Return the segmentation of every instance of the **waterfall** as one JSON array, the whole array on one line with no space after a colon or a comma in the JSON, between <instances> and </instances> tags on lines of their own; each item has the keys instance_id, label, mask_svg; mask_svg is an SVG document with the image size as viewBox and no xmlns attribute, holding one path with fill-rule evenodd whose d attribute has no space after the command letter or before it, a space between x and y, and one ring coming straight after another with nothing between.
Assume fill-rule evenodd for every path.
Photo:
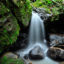
<instances>
[{"instance_id":1,"label":"waterfall","mask_svg":"<svg viewBox=\"0 0 64 64\"><path fill-rule=\"evenodd\" d=\"M24 55L29 53L31 49L32 50L35 46L41 46L39 47L43 48L44 53L46 53L48 49L46 45L45 35L44 24L44 20L42 20L38 14L39 13L37 13L33 11L32 14L31 23L30 23L29 36L29 43L28 41L29 44L27 48L22 51L20 51L19 49L18 54L19 52L21 57L23 55L24 57Z\"/></svg>"},{"instance_id":2,"label":"waterfall","mask_svg":"<svg viewBox=\"0 0 64 64\"><path fill-rule=\"evenodd\" d=\"M29 36L29 43L28 41L29 44L26 49L21 50L17 51L17 54L20 54L20 57L24 57L27 53L28 55L30 51L36 46L40 46L41 49L42 47L44 54L45 58L43 59L41 60L43 61L30 61L34 64L58 64L58 62L56 62L47 57L46 53L47 53L48 48L46 44L45 34L44 25L44 20L42 20L38 14L39 13L37 13L33 11L32 14L31 23L30 23ZM27 61L28 63L30 62L28 61Z\"/></svg>"},{"instance_id":3,"label":"waterfall","mask_svg":"<svg viewBox=\"0 0 64 64\"><path fill-rule=\"evenodd\" d=\"M39 46L42 48L45 48L43 49L44 51L45 52L46 52L48 48L47 49L45 36L44 24L44 20L42 20L38 14L39 13L37 13L33 11L32 14L31 22L30 26L29 35L29 43L30 49L32 45L32 47Z\"/></svg>"},{"instance_id":4,"label":"waterfall","mask_svg":"<svg viewBox=\"0 0 64 64\"><path fill-rule=\"evenodd\" d=\"M45 37L44 25L44 21L42 20L38 14L39 13L35 13L33 10L32 15L32 16L30 28L29 39L29 43L38 43L36 42L40 43L44 41Z\"/></svg>"}]
</instances>

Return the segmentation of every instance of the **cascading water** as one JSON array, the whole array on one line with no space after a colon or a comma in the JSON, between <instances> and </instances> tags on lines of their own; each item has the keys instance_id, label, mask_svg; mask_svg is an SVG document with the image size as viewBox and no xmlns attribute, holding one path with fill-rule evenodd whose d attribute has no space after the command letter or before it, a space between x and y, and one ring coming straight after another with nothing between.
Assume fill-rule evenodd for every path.
<instances>
[{"instance_id":1,"label":"cascading water","mask_svg":"<svg viewBox=\"0 0 64 64\"><path fill-rule=\"evenodd\" d=\"M32 12L32 19L31 19L30 32L29 32L29 45L31 45L31 46L37 46L37 45L40 46L41 48L44 47L44 51L46 51L48 49L47 46L45 45L44 44L46 43L46 40L45 39L44 23L43 23L44 21L39 17L38 13L35 13L34 11ZM46 49L46 50L45 49Z\"/></svg>"},{"instance_id":2,"label":"cascading water","mask_svg":"<svg viewBox=\"0 0 64 64\"><path fill-rule=\"evenodd\" d=\"M32 13L32 17L31 22L29 36L29 44L27 48L26 49L17 51L18 55L19 53L21 58L22 57L26 54L29 54L30 50L31 50L36 46L40 46L43 50L45 57L43 60L39 61L35 62L37 61L32 61L33 64L58 64L58 62L56 62L47 57L46 53L48 49L48 48L46 44L45 35L44 24L44 20L42 20L38 14L39 13L37 13L33 11Z\"/></svg>"},{"instance_id":3,"label":"cascading water","mask_svg":"<svg viewBox=\"0 0 64 64\"><path fill-rule=\"evenodd\" d=\"M39 42L39 43L44 41L45 37L44 27L43 20L41 20L41 19L38 15L37 13L33 12L32 13L32 17L30 29L29 40L30 43L35 43Z\"/></svg>"}]
</instances>

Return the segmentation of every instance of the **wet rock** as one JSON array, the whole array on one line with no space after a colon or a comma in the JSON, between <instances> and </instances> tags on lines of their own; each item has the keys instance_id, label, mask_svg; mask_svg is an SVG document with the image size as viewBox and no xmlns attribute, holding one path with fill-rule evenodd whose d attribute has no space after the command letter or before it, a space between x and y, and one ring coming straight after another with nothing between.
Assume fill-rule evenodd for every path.
<instances>
[{"instance_id":1,"label":"wet rock","mask_svg":"<svg viewBox=\"0 0 64 64\"><path fill-rule=\"evenodd\" d=\"M51 14L46 13L45 9L43 8L35 8L34 6L33 11L34 11L38 13L40 17L44 20L46 20L51 16L53 15Z\"/></svg>"},{"instance_id":2,"label":"wet rock","mask_svg":"<svg viewBox=\"0 0 64 64\"><path fill-rule=\"evenodd\" d=\"M12 58L17 59L18 57L19 56L11 52L8 52L4 54L3 57L6 56L8 58Z\"/></svg>"},{"instance_id":3,"label":"wet rock","mask_svg":"<svg viewBox=\"0 0 64 64\"><path fill-rule=\"evenodd\" d=\"M51 34L50 37L50 46L55 46L60 44L64 44L64 36L62 35L55 34Z\"/></svg>"},{"instance_id":4,"label":"wet rock","mask_svg":"<svg viewBox=\"0 0 64 64\"><path fill-rule=\"evenodd\" d=\"M38 46L34 47L29 53L29 58L33 60L40 60L44 58L43 50Z\"/></svg>"},{"instance_id":5,"label":"wet rock","mask_svg":"<svg viewBox=\"0 0 64 64\"><path fill-rule=\"evenodd\" d=\"M56 40L55 40L51 42L50 46L54 46L60 43Z\"/></svg>"},{"instance_id":6,"label":"wet rock","mask_svg":"<svg viewBox=\"0 0 64 64\"><path fill-rule=\"evenodd\" d=\"M50 41L57 40L59 40L63 38L64 34L50 34Z\"/></svg>"},{"instance_id":7,"label":"wet rock","mask_svg":"<svg viewBox=\"0 0 64 64\"><path fill-rule=\"evenodd\" d=\"M28 60L29 58L28 54L27 53L24 57L24 59Z\"/></svg>"},{"instance_id":8,"label":"wet rock","mask_svg":"<svg viewBox=\"0 0 64 64\"><path fill-rule=\"evenodd\" d=\"M57 60L64 61L64 49L56 47L50 47L47 53L49 57L55 60Z\"/></svg>"}]
</instances>

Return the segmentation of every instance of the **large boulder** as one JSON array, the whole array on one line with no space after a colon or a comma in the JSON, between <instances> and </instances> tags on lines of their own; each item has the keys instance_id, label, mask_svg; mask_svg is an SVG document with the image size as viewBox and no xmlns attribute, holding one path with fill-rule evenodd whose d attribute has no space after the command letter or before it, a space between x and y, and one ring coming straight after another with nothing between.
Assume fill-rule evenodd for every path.
<instances>
[{"instance_id":1,"label":"large boulder","mask_svg":"<svg viewBox=\"0 0 64 64\"><path fill-rule=\"evenodd\" d=\"M29 53L29 58L33 60L39 60L44 58L43 49L38 46L34 47Z\"/></svg>"},{"instance_id":2,"label":"large boulder","mask_svg":"<svg viewBox=\"0 0 64 64\"><path fill-rule=\"evenodd\" d=\"M48 56L53 59L56 60L64 61L64 49L56 47L50 47L47 53L48 53Z\"/></svg>"}]
</instances>

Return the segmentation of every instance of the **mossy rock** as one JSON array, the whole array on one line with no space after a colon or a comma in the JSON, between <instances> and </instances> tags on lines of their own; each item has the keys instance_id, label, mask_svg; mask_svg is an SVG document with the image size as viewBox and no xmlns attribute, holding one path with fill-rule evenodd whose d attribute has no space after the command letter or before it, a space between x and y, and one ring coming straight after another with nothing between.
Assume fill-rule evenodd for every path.
<instances>
[{"instance_id":1,"label":"mossy rock","mask_svg":"<svg viewBox=\"0 0 64 64\"><path fill-rule=\"evenodd\" d=\"M17 17L20 21L20 23L21 21L24 26L28 26L29 22L31 18L32 8L30 4L30 0L13 0L14 3L18 6L19 10L15 10L15 13Z\"/></svg>"},{"instance_id":2,"label":"mossy rock","mask_svg":"<svg viewBox=\"0 0 64 64\"><path fill-rule=\"evenodd\" d=\"M0 18L0 52L4 51L2 50L6 48L7 48L8 45L12 45L17 39L18 34L19 36L19 31L20 29L16 19L11 13L9 16L2 18Z\"/></svg>"},{"instance_id":3,"label":"mossy rock","mask_svg":"<svg viewBox=\"0 0 64 64\"><path fill-rule=\"evenodd\" d=\"M31 18L32 8L30 4L30 0L24 0L26 1L22 0L21 1L21 5L20 3L21 7L20 5L20 10L22 17L21 16L22 22L24 25L24 26L28 26L29 22Z\"/></svg>"},{"instance_id":4,"label":"mossy rock","mask_svg":"<svg viewBox=\"0 0 64 64\"><path fill-rule=\"evenodd\" d=\"M2 15L2 16L6 13L10 12L10 10L3 5L4 4L0 2L0 15Z\"/></svg>"},{"instance_id":5,"label":"mossy rock","mask_svg":"<svg viewBox=\"0 0 64 64\"><path fill-rule=\"evenodd\" d=\"M17 20L19 20L24 26L28 26L29 22L31 18L32 8L30 4L30 0L12 0L14 4L10 3L10 0L5 0L6 1L6 5L4 6L4 4L2 4L2 1L0 5L3 5L3 6L1 7L1 11L0 12L2 12L2 15L3 13L11 11L11 8L12 8L16 18L17 18ZM5 6L7 6L5 7ZM15 5L15 6L14 6ZM6 8L7 7L7 8ZM3 10L3 11L2 11Z\"/></svg>"},{"instance_id":6,"label":"mossy rock","mask_svg":"<svg viewBox=\"0 0 64 64\"><path fill-rule=\"evenodd\" d=\"M44 8L46 12L46 13L51 14L52 14L51 22L52 21L56 20L54 19L58 20L59 18L59 14L64 14L64 0L36 0L36 2L30 4L34 7L39 8Z\"/></svg>"},{"instance_id":7,"label":"mossy rock","mask_svg":"<svg viewBox=\"0 0 64 64\"><path fill-rule=\"evenodd\" d=\"M7 48L8 45L12 45L17 39L18 34L19 36L19 31L20 29L18 23L16 19L12 14L8 8L7 7L6 8L4 4L0 2L0 53L6 48Z\"/></svg>"},{"instance_id":8,"label":"mossy rock","mask_svg":"<svg viewBox=\"0 0 64 64\"><path fill-rule=\"evenodd\" d=\"M25 63L22 59L18 59L8 58L5 56L0 60L1 64L25 64Z\"/></svg>"}]
</instances>

